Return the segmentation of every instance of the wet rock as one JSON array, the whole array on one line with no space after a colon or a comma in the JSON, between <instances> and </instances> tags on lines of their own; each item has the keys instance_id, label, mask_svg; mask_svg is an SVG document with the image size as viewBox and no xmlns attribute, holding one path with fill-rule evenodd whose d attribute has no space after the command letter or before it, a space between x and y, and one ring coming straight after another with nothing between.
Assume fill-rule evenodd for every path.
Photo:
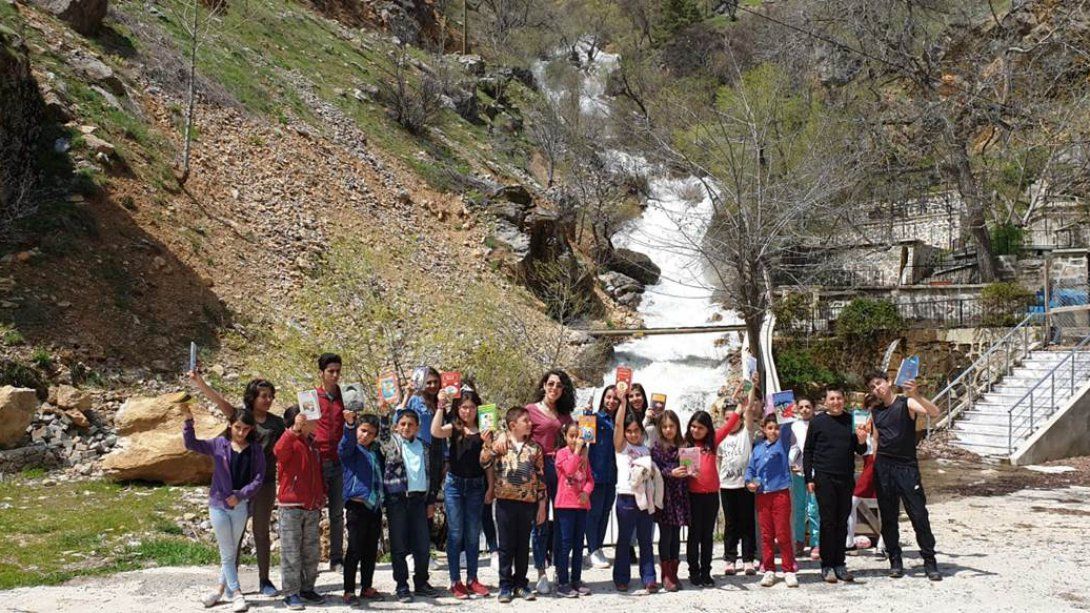
<instances>
[{"instance_id":1,"label":"wet rock","mask_svg":"<svg viewBox=\"0 0 1090 613\"><path fill-rule=\"evenodd\" d=\"M36 4L71 25L74 30L85 35L92 35L98 32L102 22L107 13L108 5L107 0L35 0Z\"/></svg>"}]
</instances>

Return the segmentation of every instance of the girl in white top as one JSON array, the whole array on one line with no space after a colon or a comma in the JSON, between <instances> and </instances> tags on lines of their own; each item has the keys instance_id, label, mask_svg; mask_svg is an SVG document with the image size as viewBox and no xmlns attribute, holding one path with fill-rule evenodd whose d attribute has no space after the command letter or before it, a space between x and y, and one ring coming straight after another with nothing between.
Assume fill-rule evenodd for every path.
<instances>
[{"instance_id":1,"label":"girl in white top","mask_svg":"<svg viewBox=\"0 0 1090 613\"><path fill-rule=\"evenodd\" d=\"M717 448L720 497L724 515L725 574L732 575L736 573L736 558L740 542L743 571L746 575L755 575L756 535L755 499L753 494L745 488L744 473L751 456L756 428L753 406L760 407L753 393L746 397L740 397L741 386L735 394L743 408L743 417ZM730 408L724 406L724 416L729 415Z\"/></svg>"},{"instance_id":2,"label":"girl in white top","mask_svg":"<svg viewBox=\"0 0 1090 613\"><path fill-rule=\"evenodd\" d=\"M617 468L617 493L616 510L618 525L618 544L627 544L634 532L639 546L639 565L642 588L637 590L636 594L649 594L658 591L652 546L653 530L653 515L638 508L631 482L631 468L634 461L642 457L650 457L650 450L644 443L644 431L640 419L628 410L627 401L623 400L617 412L614 433L614 444ZM613 579L616 589L622 592L627 591L631 575L630 552L628 546L618 546L613 568ZM626 384L622 382L617 384L617 390L624 400L626 391L620 388Z\"/></svg>"}]
</instances>

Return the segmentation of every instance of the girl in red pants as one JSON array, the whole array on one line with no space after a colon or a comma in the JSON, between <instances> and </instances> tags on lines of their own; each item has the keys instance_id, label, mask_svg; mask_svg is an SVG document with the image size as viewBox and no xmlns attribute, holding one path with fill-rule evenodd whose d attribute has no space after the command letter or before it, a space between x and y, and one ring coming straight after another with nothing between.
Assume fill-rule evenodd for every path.
<instances>
[{"instance_id":1,"label":"girl in red pants","mask_svg":"<svg viewBox=\"0 0 1090 613\"><path fill-rule=\"evenodd\" d=\"M775 582L774 544L779 543L785 583L788 587L798 587L796 561L794 557L791 526L792 509L790 496L791 476L790 464L788 459L791 442L790 424L778 425L775 413L765 417L762 423L763 440L755 444L745 474L746 488L756 493L757 513L762 542L762 567L765 573L760 583L762 587L771 587Z\"/></svg>"}]
</instances>

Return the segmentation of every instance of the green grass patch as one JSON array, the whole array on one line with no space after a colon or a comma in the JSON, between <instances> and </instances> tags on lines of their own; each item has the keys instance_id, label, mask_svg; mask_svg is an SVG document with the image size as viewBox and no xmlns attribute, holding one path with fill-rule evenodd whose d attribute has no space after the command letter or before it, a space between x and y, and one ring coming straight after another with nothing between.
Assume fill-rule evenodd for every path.
<instances>
[{"instance_id":1,"label":"green grass patch","mask_svg":"<svg viewBox=\"0 0 1090 613\"><path fill-rule=\"evenodd\" d=\"M76 576L105 574L155 565L215 564L217 557L215 546L182 537L172 519L188 509L181 498L185 488L141 485L120 485L104 481L62 482L47 487L40 479L41 473L34 471L0 483L0 590L27 585L60 583Z\"/></svg>"}]
</instances>

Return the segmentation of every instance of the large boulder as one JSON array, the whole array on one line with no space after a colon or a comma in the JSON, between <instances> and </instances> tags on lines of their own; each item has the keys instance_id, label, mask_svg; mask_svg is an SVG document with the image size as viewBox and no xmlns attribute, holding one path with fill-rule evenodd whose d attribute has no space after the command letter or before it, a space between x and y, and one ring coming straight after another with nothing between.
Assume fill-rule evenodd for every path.
<instances>
[{"instance_id":1,"label":"large boulder","mask_svg":"<svg viewBox=\"0 0 1090 613\"><path fill-rule=\"evenodd\" d=\"M137 480L170 484L206 484L211 481L212 463L209 457L187 451L184 447L182 435L184 407L189 406L195 416L195 427L198 438L211 438L221 435L226 427L224 420L199 408L186 393L181 392L155 397L134 397L125 402L115 416L114 423L120 437L117 449L104 457L102 467L108 476L117 481Z\"/></svg>"},{"instance_id":2,"label":"large boulder","mask_svg":"<svg viewBox=\"0 0 1090 613\"><path fill-rule=\"evenodd\" d=\"M5 386L0 389L0 448L7 449L17 446L23 439L27 428L31 423L38 406L38 402L35 390L27 388L18 388L10 386Z\"/></svg>"},{"instance_id":3,"label":"large boulder","mask_svg":"<svg viewBox=\"0 0 1090 613\"><path fill-rule=\"evenodd\" d=\"M92 408L92 396L86 392L69 385L61 385L50 390L49 395L49 402L54 405L62 409L71 409L86 412Z\"/></svg>"},{"instance_id":4,"label":"large boulder","mask_svg":"<svg viewBox=\"0 0 1090 613\"><path fill-rule=\"evenodd\" d=\"M661 274L661 269L645 254L625 248L619 248L614 250L608 265L609 269L626 275L648 286L656 284Z\"/></svg>"},{"instance_id":5,"label":"large boulder","mask_svg":"<svg viewBox=\"0 0 1090 613\"><path fill-rule=\"evenodd\" d=\"M68 23L76 31L85 35L92 35L97 33L107 12L108 0L35 0L38 5Z\"/></svg>"}]
</instances>

